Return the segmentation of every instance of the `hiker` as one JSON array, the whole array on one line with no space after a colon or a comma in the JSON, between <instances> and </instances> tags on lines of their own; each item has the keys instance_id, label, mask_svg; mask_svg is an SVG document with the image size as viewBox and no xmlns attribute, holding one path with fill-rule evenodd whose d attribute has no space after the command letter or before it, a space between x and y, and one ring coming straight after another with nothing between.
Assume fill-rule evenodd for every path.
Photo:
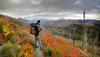
<instances>
[{"instance_id":1,"label":"hiker","mask_svg":"<svg viewBox=\"0 0 100 57\"><path fill-rule=\"evenodd\" d=\"M38 41L39 43L39 35L41 30L40 25L40 20L39 20L35 23L31 23L30 25L31 29L30 27L30 33L34 35L35 35L35 40L36 46L38 46L40 46L36 44L38 43L39 44Z\"/></svg>"}]
</instances>

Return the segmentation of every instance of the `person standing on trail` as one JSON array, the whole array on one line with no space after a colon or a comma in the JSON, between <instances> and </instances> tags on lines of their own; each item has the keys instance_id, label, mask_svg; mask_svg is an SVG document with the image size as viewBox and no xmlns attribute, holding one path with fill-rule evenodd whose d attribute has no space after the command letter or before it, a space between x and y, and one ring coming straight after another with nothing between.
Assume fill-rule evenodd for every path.
<instances>
[{"instance_id":1,"label":"person standing on trail","mask_svg":"<svg viewBox=\"0 0 100 57\"><path fill-rule=\"evenodd\" d=\"M31 26L30 33L34 35L35 35L35 40L37 46L37 42L39 41L39 35L41 30L40 25L40 20L39 20L35 23L31 23L30 26Z\"/></svg>"}]
</instances>

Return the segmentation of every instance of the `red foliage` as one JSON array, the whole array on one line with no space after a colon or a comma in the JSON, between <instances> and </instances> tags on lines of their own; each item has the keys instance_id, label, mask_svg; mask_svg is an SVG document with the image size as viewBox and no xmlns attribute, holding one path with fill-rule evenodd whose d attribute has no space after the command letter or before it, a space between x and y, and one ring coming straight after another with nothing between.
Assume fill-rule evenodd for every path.
<instances>
[{"instance_id":1,"label":"red foliage","mask_svg":"<svg viewBox=\"0 0 100 57\"><path fill-rule=\"evenodd\" d=\"M60 54L62 57L82 57L83 54L80 54L80 51L75 47L71 45L64 41L63 39L57 38L52 35L52 34L43 34L43 35L41 35L42 40L44 43L43 44L43 46L48 48L52 48L54 50L54 56L53 57L58 57L59 55L57 54L57 51L56 50L60 50ZM58 55L58 56L57 55ZM85 56L84 57L85 57Z\"/></svg>"}]
</instances>

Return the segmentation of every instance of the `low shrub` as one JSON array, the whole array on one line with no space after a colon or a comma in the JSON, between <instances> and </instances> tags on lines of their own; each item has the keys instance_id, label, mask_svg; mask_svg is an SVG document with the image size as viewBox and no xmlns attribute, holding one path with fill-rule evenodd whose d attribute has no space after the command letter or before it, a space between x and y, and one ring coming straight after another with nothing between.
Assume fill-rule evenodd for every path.
<instances>
[{"instance_id":1,"label":"low shrub","mask_svg":"<svg viewBox=\"0 0 100 57\"><path fill-rule=\"evenodd\" d=\"M0 51L0 55L3 57L17 57L18 53L19 55L20 49L19 45L13 43L9 41L3 45L1 50Z\"/></svg>"},{"instance_id":2,"label":"low shrub","mask_svg":"<svg viewBox=\"0 0 100 57\"><path fill-rule=\"evenodd\" d=\"M53 56L54 53L52 49L48 48L47 53L48 56Z\"/></svg>"}]
</instances>

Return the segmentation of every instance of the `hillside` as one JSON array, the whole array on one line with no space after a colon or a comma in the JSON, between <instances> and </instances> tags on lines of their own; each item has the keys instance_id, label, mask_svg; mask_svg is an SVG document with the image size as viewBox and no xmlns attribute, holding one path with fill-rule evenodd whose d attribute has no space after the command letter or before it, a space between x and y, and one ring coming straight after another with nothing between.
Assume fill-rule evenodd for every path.
<instances>
[{"instance_id":1,"label":"hillside","mask_svg":"<svg viewBox=\"0 0 100 57\"><path fill-rule=\"evenodd\" d=\"M57 20L53 22L52 23L51 25L60 27L63 26L68 26L72 24L83 24L84 22L83 20ZM85 19L85 23L88 25L92 25L99 24L100 26L100 20L86 20Z\"/></svg>"},{"instance_id":2,"label":"hillside","mask_svg":"<svg viewBox=\"0 0 100 57\"><path fill-rule=\"evenodd\" d=\"M14 19L10 19L10 17L6 18L5 17L5 16L0 15L0 57L35 57L35 50L34 43L35 45L34 40L35 39L33 39L31 34L29 33L29 29L26 25L21 22L17 20L18 21L14 21L17 19L12 18ZM83 51L82 53L79 48L70 44L70 43L65 41L64 39L59 37L55 37L54 35L49 32L47 33L43 33L47 31L44 31L40 36L42 40L42 44L44 49L43 52L44 50L45 57L87 57L84 53L83 55Z\"/></svg>"},{"instance_id":3,"label":"hillside","mask_svg":"<svg viewBox=\"0 0 100 57\"><path fill-rule=\"evenodd\" d=\"M17 20L13 18L12 20L11 17L6 18L5 16L1 15L0 16L0 33L1 31L0 36L0 48L1 46L0 51L0 57L19 57L24 56L25 57L24 53L25 55L24 51L25 53L25 51L29 53L26 54L30 57L32 57L30 56L34 57L34 49L32 45L31 46L31 42L33 42L31 35L29 34L27 29L24 24ZM25 50L30 49L32 50L27 51ZM29 54L30 51L32 54Z\"/></svg>"}]
</instances>

